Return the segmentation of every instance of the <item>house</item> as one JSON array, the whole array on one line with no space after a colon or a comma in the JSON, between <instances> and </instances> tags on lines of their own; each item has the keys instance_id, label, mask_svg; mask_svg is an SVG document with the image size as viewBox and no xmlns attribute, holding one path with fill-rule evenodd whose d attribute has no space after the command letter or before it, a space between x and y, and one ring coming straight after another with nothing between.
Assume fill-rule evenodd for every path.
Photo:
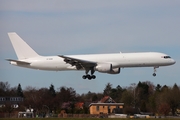
<instances>
[{"instance_id":1,"label":"house","mask_svg":"<svg viewBox=\"0 0 180 120\"><path fill-rule=\"evenodd\" d=\"M105 114L118 113L122 113L122 108L123 110L124 103L117 103L109 96L105 96L105 97L101 99L98 103L91 103L89 106L90 114Z\"/></svg>"}]
</instances>

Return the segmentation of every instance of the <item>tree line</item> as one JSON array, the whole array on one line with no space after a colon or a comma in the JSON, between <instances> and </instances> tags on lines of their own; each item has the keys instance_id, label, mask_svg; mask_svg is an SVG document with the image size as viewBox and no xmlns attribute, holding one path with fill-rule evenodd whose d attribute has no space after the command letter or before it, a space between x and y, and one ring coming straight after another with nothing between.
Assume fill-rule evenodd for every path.
<instances>
[{"instance_id":1,"label":"tree line","mask_svg":"<svg viewBox=\"0 0 180 120\"><path fill-rule=\"evenodd\" d=\"M87 114L89 113L88 106L90 103L97 102L105 96L110 96L115 102L120 103L124 103L123 113L127 114L131 114L138 110L142 112L150 112L155 114L164 115L176 115L178 112L178 108L180 108L180 88L176 83L172 86L168 86L166 85L162 86L159 84L155 85L149 81L140 82L139 80L138 84L134 83L126 87L122 87L118 85L114 88L110 82L106 84L104 89L101 93L97 93L91 92L80 94L76 93L76 90L71 87L60 86L56 91L52 83L48 88L38 88L27 86L23 91L20 84L15 87L10 87L10 84L7 82L0 82L0 97L15 97L19 96L24 98L23 102L19 102L19 107L15 109L10 106L8 102L5 103L5 107L0 106L0 112L8 112L19 111L23 111L27 108L33 108L35 112L47 112L59 114L63 109L67 113L81 114L79 113ZM84 103L83 108L80 108L75 105L80 102Z\"/></svg>"}]
</instances>

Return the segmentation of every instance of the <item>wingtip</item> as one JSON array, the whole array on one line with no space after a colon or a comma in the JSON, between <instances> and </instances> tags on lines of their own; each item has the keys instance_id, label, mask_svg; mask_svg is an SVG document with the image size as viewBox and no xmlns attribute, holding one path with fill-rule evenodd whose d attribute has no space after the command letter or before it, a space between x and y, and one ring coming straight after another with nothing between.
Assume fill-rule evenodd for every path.
<instances>
[{"instance_id":1,"label":"wingtip","mask_svg":"<svg viewBox=\"0 0 180 120\"><path fill-rule=\"evenodd\" d=\"M11 59L4 59L7 61L11 61Z\"/></svg>"}]
</instances>

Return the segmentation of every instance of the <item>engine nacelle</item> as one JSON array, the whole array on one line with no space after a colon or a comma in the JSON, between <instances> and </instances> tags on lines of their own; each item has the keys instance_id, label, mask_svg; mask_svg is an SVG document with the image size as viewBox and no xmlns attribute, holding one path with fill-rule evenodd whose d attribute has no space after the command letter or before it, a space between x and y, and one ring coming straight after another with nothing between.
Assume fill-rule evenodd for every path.
<instances>
[{"instance_id":1,"label":"engine nacelle","mask_svg":"<svg viewBox=\"0 0 180 120\"><path fill-rule=\"evenodd\" d=\"M113 64L105 63L100 63L102 64L98 64L95 68L95 70L97 70L99 72L111 74L119 74L120 72L120 68L114 68L113 70L112 65Z\"/></svg>"},{"instance_id":2,"label":"engine nacelle","mask_svg":"<svg viewBox=\"0 0 180 120\"><path fill-rule=\"evenodd\" d=\"M109 73L108 71L108 74L119 74L120 72L120 68L116 68L112 69Z\"/></svg>"},{"instance_id":3,"label":"engine nacelle","mask_svg":"<svg viewBox=\"0 0 180 120\"><path fill-rule=\"evenodd\" d=\"M98 72L106 73L111 71L112 69L112 64L104 63L100 63L102 64L98 64L95 68L95 70L100 71Z\"/></svg>"}]
</instances>

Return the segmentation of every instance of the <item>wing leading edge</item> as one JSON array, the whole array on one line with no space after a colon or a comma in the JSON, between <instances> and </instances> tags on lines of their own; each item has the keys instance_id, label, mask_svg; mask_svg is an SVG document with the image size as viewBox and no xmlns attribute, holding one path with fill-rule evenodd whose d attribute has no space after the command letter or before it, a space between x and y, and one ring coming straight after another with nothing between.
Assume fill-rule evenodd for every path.
<instances>
[{"instance_id":1,"label":"wing leading edge","mask_svg":"<svg viewBox=\"0 0 180 120\"><path fill-rule=\"evenodd\" d=\"M97 63L92 61L82 60L84 59L79 59L75 58L62 55L58 55L59 57L64 58L64 63L65 61L68 65L69 64L73 66L76 66L76 69L79 70L84 69L86 74L87 75L83 75L83 79L89 78L87 79L91 80L89 79L95 79L96 77L97 76L93 75L95 71L95 69L94 69L97 65ZM88 74L89 71L91 71L91 75Z\"/></svg>"},{"instance_id":2,"label":"wing leading edge","mask_svg":"<svg viewBox=\"0 0 180 120\"><path fill-rule=\"evenodd\" d=\"M68 63L66 64L71 64L72 66L76 66L77 71L78 70L82 69L89 70L92 68L93 68L98 64L95 62L90 61L74 58L62 55L57 55L60 57L64 58L64 62Z\"/></svg>"}]
</instances>

